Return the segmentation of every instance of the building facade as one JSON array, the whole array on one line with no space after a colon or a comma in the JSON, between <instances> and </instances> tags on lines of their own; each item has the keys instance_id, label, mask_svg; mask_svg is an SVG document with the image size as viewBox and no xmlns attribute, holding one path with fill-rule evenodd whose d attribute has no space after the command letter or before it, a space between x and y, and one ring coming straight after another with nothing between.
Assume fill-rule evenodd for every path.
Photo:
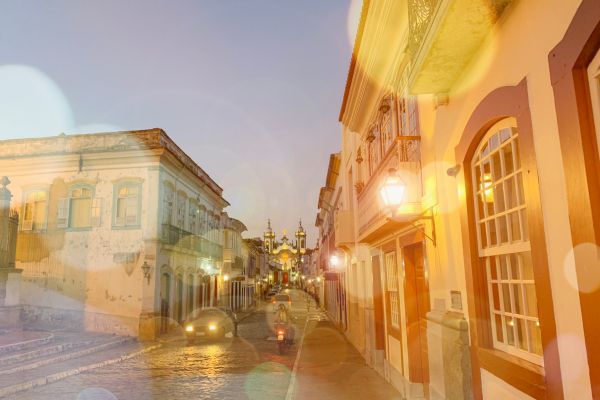
<instances>
[{"instance_id":1,"label":"building facade","mask_svg":"<svg viewBox=\"0 0 600 400\"><path fill-rule=\"evenodd\" d=\"M340 114L343 131L338 179L341 187L326 218L317 218L319 227L333 214L335 251L343 269L348 323L344 332L367 360L408 398L457 399L600 398L600 322L594 308L600 299L599 222L600 193L599 169L600 83L600 2L587 0L551 1L432 1L386 2L365 0ZM403 202L391 208L383 201L380 191L393 178ZM331 252L326 246L330 231L321 228L320 252Z\"/></svg>"},{"instance_id":2,"label":"building facade","mask_svg":"<svg viewBox=\"0 0 600 400\"><path fill-rule=\"evenodd\" d=\"M16 267L22 269L21 300L26 321L73 328L107 332L151 338L180 322L194 309L216 304L219 278L223 256L221 230L221 212L228 204L222 196L222 189L160 129L84 135L62 135L46 138L10 140L0 142L0 167L12 179L13 205L20 214Z\"/></svg>"}]
</instances>

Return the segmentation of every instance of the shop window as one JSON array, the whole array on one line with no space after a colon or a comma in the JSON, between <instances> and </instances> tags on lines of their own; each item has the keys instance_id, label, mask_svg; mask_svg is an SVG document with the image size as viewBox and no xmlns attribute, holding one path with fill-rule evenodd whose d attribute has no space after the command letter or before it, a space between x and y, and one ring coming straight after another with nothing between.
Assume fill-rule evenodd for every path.
<instances>
[{"instance_id":1,"label":"shop window","mask_svg":"<svg viewBox=\"0 0 600 400\"><path fill-rule=\"evenodd\" d=\"M515 119L505 119L494 125L480 142L471 163L475 222L477 229L478 253L481 268L485 269L486 276L493 347L541 365L543 360L540 326L538 316L537 302L527 223L527 208L523 191L523 176L519 148L519 136Z\"/></svg>"}]
</instances>

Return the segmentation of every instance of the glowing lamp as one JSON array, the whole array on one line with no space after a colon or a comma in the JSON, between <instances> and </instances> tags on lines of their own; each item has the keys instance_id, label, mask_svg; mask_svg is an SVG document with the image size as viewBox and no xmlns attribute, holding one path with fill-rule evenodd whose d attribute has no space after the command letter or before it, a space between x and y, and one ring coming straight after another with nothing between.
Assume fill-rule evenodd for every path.
<instances>
[{"instance_id":1,"label":"glowing lamp","mask_svg":"<svg viewBox=\"0 0 600 400\"><path fill-rule=\"evenodd\" d=\"M333 267L335 267L339 265L339 259L337 255L332 255L330 258L330 265Z\"/></svg>"},{"instance_id":2,"label":"glowing lamp","mask_svg":"<svg viewBox=\"0 0 600 400\"><path fill-rule=\"evenodd\" d=\"M405 202L406 185L396 173L395 169L391 169L389 175L385 179L380 189L380 194L383 201L386 207L399 207Z\"/></svg>"},{"instance_id":3,"label":"glowing lamp","mask_svg":"<svg viewBox=\"0 0 600 400\"><path fill-rule=\"evenodd\" d=\"M227 274L226 273L223 277L224 282L225 281L228 281L229 279L229 275Z\"/></svg>"}]
</instances>

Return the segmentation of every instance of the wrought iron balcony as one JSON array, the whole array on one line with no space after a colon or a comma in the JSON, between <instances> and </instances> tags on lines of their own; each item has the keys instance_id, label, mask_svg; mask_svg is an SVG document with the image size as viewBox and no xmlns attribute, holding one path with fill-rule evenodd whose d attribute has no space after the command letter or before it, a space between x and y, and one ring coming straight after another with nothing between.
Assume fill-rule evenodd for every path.
<instances>
[{"instance_id":1,"label":"wrought iron balcony","mask_svg":"<svg viewBox=\"0 0 600 400\"><path fill-rule=\"evenodd\" d=\"M380 186L383 180L387 175L390 168L396 169L398 174L406 185L406 198L405 202L396 215L396 220L405 219L407 223L421 213L421 201L423 193L421 178L420 147L420 136L398 136L394 145L387 151L379 165L370 177L362 190L358 195L358 207L357 212L358 224L357 241L367 243L396 226L398 222L388 222L388 212L382 203L379 193ZM336 242L340 241L336 237Z\"/></svg>"}]
</instances>

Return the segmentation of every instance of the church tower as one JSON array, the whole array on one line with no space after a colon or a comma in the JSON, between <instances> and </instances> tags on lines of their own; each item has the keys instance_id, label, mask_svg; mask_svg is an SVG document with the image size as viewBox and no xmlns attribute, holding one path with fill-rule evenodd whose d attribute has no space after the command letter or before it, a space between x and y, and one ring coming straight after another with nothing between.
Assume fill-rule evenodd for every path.
<instances>
[{"instance_id":1,"label":"church tower","mask_svg":"<svg viewBox=\"0 0 600 400\"><path fill-rule=\"evenodd\" d=\"M267 254L271 254L274 249L275 234L272 229L271 227L270 218L268 221L268 227L266 231L264 233L264 249Z\"/></svg>"},{"instance_id":2,"label":"church tower","mask_svg":"<svg viewBox=\"0 0 600 400\"><path fill-rule=\"evenodd\" d=\"M296 232L296 239L297 247L300 253L303 254L306 252L306 232L302 225L302 223L300 219L298 229Z\"/></svg>"}]
</instances>

